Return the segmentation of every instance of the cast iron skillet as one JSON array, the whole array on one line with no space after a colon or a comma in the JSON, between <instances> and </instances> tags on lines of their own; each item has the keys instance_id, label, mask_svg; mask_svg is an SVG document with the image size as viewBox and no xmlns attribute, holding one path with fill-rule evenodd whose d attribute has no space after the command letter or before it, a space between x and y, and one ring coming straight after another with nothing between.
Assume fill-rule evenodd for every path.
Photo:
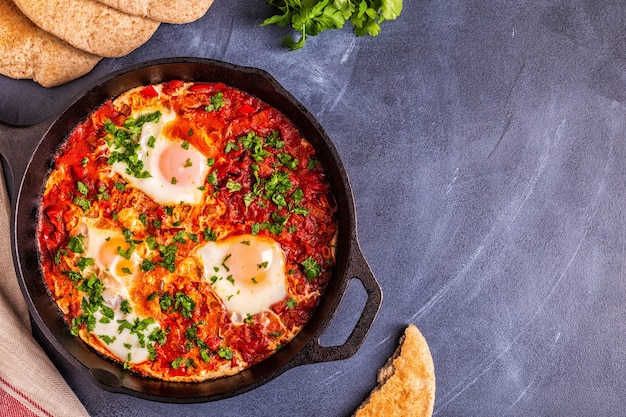
<instances>
[{"instance_id":1,"label":"cast iron skillet","mask_svg":"<svg viewBox=\"0 0 626 417\"><path fill-rule=\"evenodd\" d=\"M31 315L31 320L48 344L98 386L106 390L156 401L182 403L213 401L237 395L259 386L295 366L349 358L359 349L375 318L382 302L382 291L364 257L358 243L354 202L347 174L336 149L320 125L306 109L268 74L258 69L241 67L219 61L193 58L177 58L154 61L135 66L106 77L77 99L57 117L28 128L0 125L0 153L3 157L4 174L11 199L12 217L11 225L13 257L19 283ZM221 82L238 88L258 97L287 115L313 145L324 166L339 208L338 214L339 230L336 266L331 280L312 318L292 341L271 357L236 375L199 383L173 383L154 380L128 373L119 366L97 354L78 338L73 337L47 290L39 267L36 230L39 202L55 154L71 130L106 100L136 86L173 80ZM342 346L321 346L320 338L333 317L349 282L354 278L360 279L367 293L367 300L358 322Z\"/></svg>"}]
</instances>

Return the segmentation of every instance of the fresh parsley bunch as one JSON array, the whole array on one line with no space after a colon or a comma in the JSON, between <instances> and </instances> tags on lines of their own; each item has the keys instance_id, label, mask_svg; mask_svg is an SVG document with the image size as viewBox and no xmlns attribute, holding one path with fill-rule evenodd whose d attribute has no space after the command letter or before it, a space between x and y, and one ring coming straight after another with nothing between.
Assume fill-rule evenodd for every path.
<instances>
[{"instance_id":1,"label":"fresh parsley bunch","mask_svg":"<svg viewBox=\"0 0 626 417\"><path fill-rule=\"evenodd\" d=\"M314 36L326 30L333 29L340 29L349 21L354 27L355 36L377 36L381 29L380 24L386 20L393 20L399 16L402 10L402 0L266 0L269 4L277 8L280 12L264 20L263 26L274 24L280 27L291 26L295 32L300 33L299 38L294 38L291 34L284 39L285 45L291 50L297 50L304 46L307 36Z\"/></svg>"}]
</instances>

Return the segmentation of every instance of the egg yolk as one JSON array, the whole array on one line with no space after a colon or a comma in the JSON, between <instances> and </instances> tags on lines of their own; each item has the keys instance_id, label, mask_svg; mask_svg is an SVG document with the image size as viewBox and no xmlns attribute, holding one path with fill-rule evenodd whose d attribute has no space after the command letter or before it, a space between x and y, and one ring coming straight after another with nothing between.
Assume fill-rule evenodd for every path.
<instances>
[{"instance_id":1,"label":"egg yolk","mask_svg":"<svg viewBox=\"0 0 626 417\"><path fill-rule=\"evenodd\" d=\"M237 284L243 287L253 287L259 285L263 285L268 279L267 272L273 260L273 254L271 245L257 243L253 245L248 241L242 241L233 245L233 249L225 260L224 265L229 268L229 273Z\"/></svg>"},{"instance_id":2,"label":"egg yolk","mask_svg":"<svg viewBox=\"0 0 626 417\"><path fill-rule=\"evenodd\" d=\"M125 251L130 248L130 244L120 237L116 237L110 239L103 244L99 252L99 259L115 276L120 277L131 275L136 271L134 271L135 265L130 259L127 259L120 255L120 250Z\"/></svg>"},{"instance_id":3,"label":"egg yolk","mask_svg":"<svg viewBox=\"0 0 626 417\"><path fill-rule=\"evenodd\" d=\"M174 184L185 186L191 185L196 181L202 177L202 173L205 162L202 154L185 149L184 142L171 142L162 151L159 161L159 169L164 178Z\"/></svg>"}]
</instances>

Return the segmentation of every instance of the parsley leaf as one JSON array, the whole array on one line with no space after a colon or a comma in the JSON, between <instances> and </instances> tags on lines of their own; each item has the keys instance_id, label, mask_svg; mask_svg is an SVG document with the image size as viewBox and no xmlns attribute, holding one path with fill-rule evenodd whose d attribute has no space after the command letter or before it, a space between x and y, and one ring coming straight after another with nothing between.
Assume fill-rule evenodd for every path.
<instances>
[{"instance_id":1,"label":"parsley leaf","mask_svg":"<svg viewBox=\"0 0 626 417\"><path fill-rule=\"evenodd\" d=\"M380 24L386 20L394 20L401 14L403 0L311 0L307 1L299 0L265 0L277 9L277 14L265 19L261 26L276 25L280 27L291 26L296 36L287 36L284 40L284 44L291 50L296 50L303 47L308 36L314 36L326 30L342 28L348 21L354 28L355 36L363 36L367 35L374 36L378 35L381 29Z\"/></svg>"},{"instance_id":2,"label":"parsley leaf","mask_svg":"<svg viewBox=\"0 0 626 417\"><path fill-rule=\"evenodd\" d=\"M315 279L321 272L321 267L314 258L310 256L301 263L302 268L304 273L306 277L309 282Z\"/></svg>"},{"instance_id":3,"label":"parsley leaf","mask_svg":"<svg viewBox=\"0 0 626 417\"><path fill-rule=\"evenodd\" d=\"M204 111L209 112L216 111L223 107L225 104L224 98L222 92L218 92L210 97L210 99L211 103L205 107Z\"/></svg>"}]
</instances>

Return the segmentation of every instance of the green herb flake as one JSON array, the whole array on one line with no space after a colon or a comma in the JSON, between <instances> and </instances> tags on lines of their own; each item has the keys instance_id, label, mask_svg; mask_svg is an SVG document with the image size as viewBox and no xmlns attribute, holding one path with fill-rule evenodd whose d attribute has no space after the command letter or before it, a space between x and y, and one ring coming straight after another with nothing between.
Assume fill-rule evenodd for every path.
<instances>
[{"instance_id":1,"label":"green herb flake","mask_svg":"<svg viewBox=\"0 0 626 417\"><path fill-rule=\"evenodd\" d=\"M217 353L218 353L218 356L226 360L231 360L233 357L233 353L231 349L227 347L220 347Z\"/></svg>"},{"instance_id":2,"label":"green herb flake","mask_svg":"<svg viewBox=\"0 0 626 417\"><path fill-rule=\"evenodd\" d=\"M98 336L104 343L108 345L114 342L115 342L116 338L114 335L113 337L106 335L98 335Z\"/></svg>"},{"instance_id":3,"label":"green herb flake","mask_svg":"<svg viewBox=\"0 0 626 417\"><path fill-rule=\"evenodd\" d=\"M210 97L210 104L206 105L204 109L206 112L210 112L217 111L222 108L225 104L224 97L222 92L218 92L216 93Z\"/></svg>"},{"instance_id":4,"label":"green herb flake","mask_svg":"<svg viewBox=\"0 0 626 417\"><path fill-rule=\"evenodd\" d=\"M82 271L84 271L86 268L95 264L95 259L93 258L89 258L85 257L78 260L77 267Z\"/></svg>"},{"instance_id":5,"label":"green herb flake","mask_svg":"<svg viewBox=\"0 0 626 417\"><path fill-rule=\"evenodd\" d=\"M81 254L84 253L84 235L80 234L73 236L69 239L68 245L68 249L73 252Z\"/></svg>"},{"instance_id":6,"label":"green herb flake","mask_svg":"<svg viewBox=\"0 0 626 417\"><path fill-rule=\"evenodd\" d=\"M286 304L287 308L292 309L296 307L297 305L297 301L293 298L289 298L286 302Z\"/></svg>"},{"instance_id":7,"label":"green herb flake","mask_svg":"<svg viewBox=\"0 0 626 417\"><path fill-rule=\"evenodd\" d=\"M203 236L206 241L215 241L217 240L217 236L215 232L214 232L212 228L205 228L203 232Z\"/></svg>"},{"instance_id":8,"label":"green herb flake","mask_svg":"<svg viewBox=\"0 0 626 417\"><path fill-rule=\"evenodd\" d=\"M302 269L303 267L303 272L309 282L314 280L321 272L321 267L314 258L310 256L301 263Z\"/></svg>"},{"instance_id":9,"label":"green herb flake","mask_svg":"<svg viewBox=\"0 0 626 417\"><path fill-rule=\"evenodd\" d=\"M141 264L141 266L140 266L142 271L147 272L152 271L156 266L157 265L153 262L147 259L144 259Z\"/></svg>"},{"instance_id":10,"label":"green herb flake","mask_svg":"<svg viewBox=\"0 0 626 417\"><path fill-rule=\"evenodd\" d=\"M231 193L234 192L238 191L242 189L242 185L239 183L229 178L226 184L226 187Z\"/></svg>"},{"instance_id":11,"label":"green herb flake","mask_svg":"<svg viewBox=\"0 0 626 417\"><path fill-rule=\"evenodd\" d=\"M128 300L123 300L120 305L120 309L123 313L128 314L132 312L133 310Z\"/></svg>"},{"instance_id":12,"label":"green herb flake","mask_svg":"<svg viewBox=\"0 0 626 417\"><path fill-rule=\"evenodd\" d=\"M88 194L89 190L88 186L86 185L81 181L77 181L76 186L79 193L85 196Z\"/></svg>"},{"instance_id":13,"label":"green herb flake","mask_svg":"<svg viewBox=\"0 0 626 417\"><path fill-rule=\"evenodd\" d=\"M67 256L68 254L68 252L64 249L59 249L55 254L54 262L55 264L59 264L61 261L61 257L63 256Z\"/></svg>"},{"instance_id":14,"label":"green herb flake","mask_svg":"<svg viewBox=\"0 0 626 417\"><path fill-rule=\"evenodd\" d=\"M91 202L88 200L82 197L76 197L73 199L73 203L83 209L84 212L88 212L90 210L91 206Z\"/></svg>"}]
</instances>

